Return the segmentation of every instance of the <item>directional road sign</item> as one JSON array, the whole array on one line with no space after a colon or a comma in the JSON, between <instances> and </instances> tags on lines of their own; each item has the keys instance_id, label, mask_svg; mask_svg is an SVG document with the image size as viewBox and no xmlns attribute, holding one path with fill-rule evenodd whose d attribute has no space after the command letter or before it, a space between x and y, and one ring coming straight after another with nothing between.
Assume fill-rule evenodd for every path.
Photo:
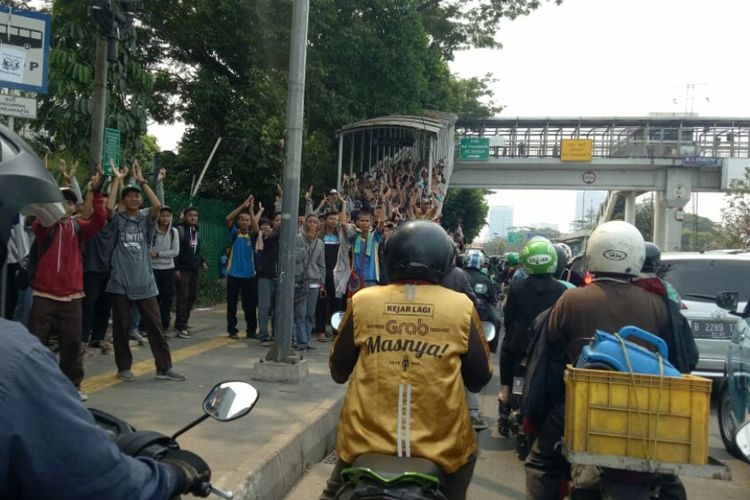
<instances>
[{"instance_id":1,"label":"directional road sign","mask_svg":"<svg viewBox=\"0 0 750 500\"><path fill-rule=\"evenodd\" d=\"M473 137L466 137L460 139L460 160L485 160L489 159L489 138Z\"/></svg>"}]
</instances>

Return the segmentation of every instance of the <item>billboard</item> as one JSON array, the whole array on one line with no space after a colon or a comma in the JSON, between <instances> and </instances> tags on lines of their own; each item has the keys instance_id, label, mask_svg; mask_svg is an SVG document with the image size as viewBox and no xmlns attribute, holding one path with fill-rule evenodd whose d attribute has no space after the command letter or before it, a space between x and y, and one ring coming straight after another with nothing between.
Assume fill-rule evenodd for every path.
<instances>
[{"instance_id":1,"label":"billboard","mask_svg":"<svg viewBox=\"0 0 750 500\"><path fill-rule=\"evenodd\" d=\"M22 10L15 10L5 6L0 6L0 87L19 89L43 94L47 93L48 55L49 57L51 15Z\"/></svg>"}]
</instances>

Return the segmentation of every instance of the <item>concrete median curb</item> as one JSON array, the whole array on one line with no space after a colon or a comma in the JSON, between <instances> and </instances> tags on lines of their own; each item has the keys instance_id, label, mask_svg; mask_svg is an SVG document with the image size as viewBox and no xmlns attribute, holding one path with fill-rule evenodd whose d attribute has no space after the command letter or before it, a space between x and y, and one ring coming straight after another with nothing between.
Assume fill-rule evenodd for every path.
<instances>
[{"instance_id":1,"label":"concrete median curb","mask_svg":"<svg viewBox=\"0 0 750 500\"><path fill-rule=\"evenodd\" d=\"M335 436L339 415L343 401L342 397L337 399L328 399L323 401L300 423L290 427L287 432L272 438L264 447L257 451L256 459L248 460L248 467L239 466L235 472L223 478L218 484L236 489L234 498L244 500L282 500L305 473L308 467L324 459L335 446ZM257 456L263 457L258 464ZM318 494L311 494L311 498L315 498Z\"/></svg>"}]
</instances>

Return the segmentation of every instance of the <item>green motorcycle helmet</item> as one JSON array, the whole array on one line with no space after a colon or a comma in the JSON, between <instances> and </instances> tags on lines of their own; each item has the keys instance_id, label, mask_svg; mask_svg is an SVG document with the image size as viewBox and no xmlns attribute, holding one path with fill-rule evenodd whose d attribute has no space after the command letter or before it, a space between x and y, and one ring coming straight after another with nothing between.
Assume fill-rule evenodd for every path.
<instances>
[{"instance_id":1,"label":"green motorcycle helmet","mask_svg":"<svg viewBox=\"0 0 750 500\"><path fill-rule=\"evenodd\" d=\"M557 251L549 240L543 239L537 239L528 242L520 253L520 257L522 264L531 275L555 274L557 267Z\"/></svg>"},{"instance_id":2,"label":"green motorcycle helmet","mask_svg":"<svg viewBox=\"0 0 750 500\"><path fill-rule=\"evenodd\" d=\"M508 265L513 266L518 264L520 260L520 256L519 253L515 252L511 252L507 254L506 261Z\"/></svg>"}]
</instances>

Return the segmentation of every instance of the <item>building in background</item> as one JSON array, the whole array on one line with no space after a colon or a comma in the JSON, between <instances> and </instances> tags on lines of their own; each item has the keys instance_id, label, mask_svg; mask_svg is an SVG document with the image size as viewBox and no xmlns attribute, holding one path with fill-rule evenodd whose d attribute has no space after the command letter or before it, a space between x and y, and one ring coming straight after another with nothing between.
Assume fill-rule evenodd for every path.
<instances>
[{"instance_id":1,"label":"building in background","mask_svg":"<svg viewBox=\"0 0 750 500\"><path fill-rule=\"evenodd\" d=\"M508 229L513 225L513 213L514 211L512 206L506 206L496 205L490 207L489 212L488 232L486 238L488 241L498 238L507 238Z\"/></svg>"}]
</instances>

